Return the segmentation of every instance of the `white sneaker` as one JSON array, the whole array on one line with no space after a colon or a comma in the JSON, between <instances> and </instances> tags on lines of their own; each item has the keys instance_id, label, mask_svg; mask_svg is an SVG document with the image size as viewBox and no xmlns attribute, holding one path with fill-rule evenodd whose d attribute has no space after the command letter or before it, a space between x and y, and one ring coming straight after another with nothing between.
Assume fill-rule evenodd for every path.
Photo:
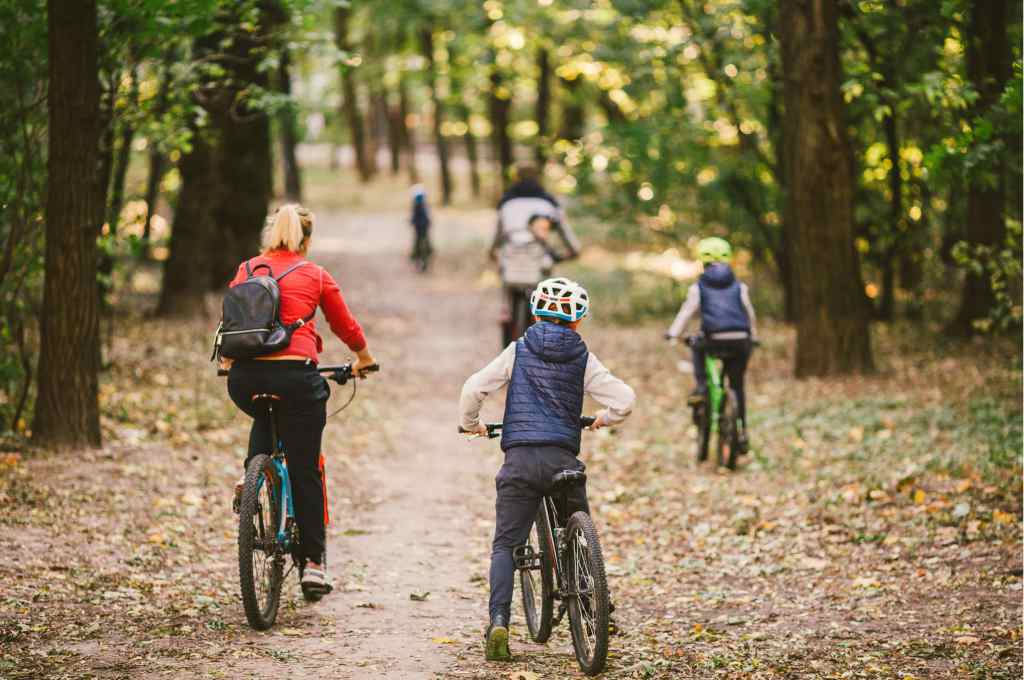
<instances>
[{"instance_id":1,"label":"white sneaker","mask_svg":"<svg viewBox=\"0 0 1024 680\"><path fill-rule=\"evenodd\" d=\"M331 592L332 586L326 572L325 568L318 569L307 566L303 569L303 574L300 583L304 593L322 595Z\"/></svg>"}]
</instances>

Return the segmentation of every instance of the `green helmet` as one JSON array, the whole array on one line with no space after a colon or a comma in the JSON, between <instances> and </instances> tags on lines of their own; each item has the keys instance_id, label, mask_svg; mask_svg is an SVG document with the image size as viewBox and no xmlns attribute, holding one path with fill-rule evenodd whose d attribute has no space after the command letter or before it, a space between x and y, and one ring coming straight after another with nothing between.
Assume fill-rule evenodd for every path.
<instances>
[{"instance_id":1,"label":"green helmet","mask_svg":"<svg viewBox=\"0 0 1024 680\"><path fill-rule=\"evenodd\" d=\"M731 247L728 242L721 238L715 237L710 237L700 241L698 245L698 256L701 262L705 264L718 261L727 261L731 259L732 253Z\"/></svg>"}]
</instances>

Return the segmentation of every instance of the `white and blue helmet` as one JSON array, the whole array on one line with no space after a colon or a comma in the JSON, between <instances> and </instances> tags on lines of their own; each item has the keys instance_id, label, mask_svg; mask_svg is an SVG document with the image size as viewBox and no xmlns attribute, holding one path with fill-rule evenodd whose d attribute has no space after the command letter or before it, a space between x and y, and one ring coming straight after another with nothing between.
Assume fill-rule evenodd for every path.
<instances>
[{"instance_id":1,"label":"white and blue helmet","mask_svg":"<svg viewBox=\"0 0 1024 680\"><path fill-rule=\"evenodd\" d=\"M530 299L531 309L534 316L556 318L571 322L579 321L589 314L589 299L587 291L579 284L566 278L559 277L547 279L541 282L533 292Z\"/></svg>"}]
</instances>

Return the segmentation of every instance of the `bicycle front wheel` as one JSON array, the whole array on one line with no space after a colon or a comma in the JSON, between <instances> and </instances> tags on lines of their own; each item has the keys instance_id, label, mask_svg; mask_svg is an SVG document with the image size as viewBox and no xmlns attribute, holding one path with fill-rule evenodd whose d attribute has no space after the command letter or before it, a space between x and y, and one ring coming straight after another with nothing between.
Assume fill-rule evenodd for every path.
<instances>
[{"instance_id":1,"label":"bicycle front wheel","mask_svg":"<svg viewBox=\"0 0 1024 680\"><path fill-rule=\"evenodd\" d=\"M536 520L528 540L528 544L538 556L539 567L533 568L519 568L520 588L522 594L524 614L531 639L538 643L545 643L549 638L552 630L553 612L553 589L554 585L551 548L550 543L551 533L543 507L538 512Z\"/></svg>"},{"instance_id":2,"label":"bicycle front wheel","mask_svg":"<svg viewBox=\"0 0 1024 680\"><path fill-rule=\"evenodd\" d=\"M568 610L574 650L581 670L588 675L597 675L603 670L607 659L609 632L609 598L603 558L595 527L591 518L585 512L575 512L567 524L566 568L568 585Z\"/></svg>"},{"instance_id":3,"label":"bicycle front wheel","mask_svg":"<svg viewBox=\"0 0 1024 680\"><path fill-rule=\"evenodd\" d=\"M279 548L276 533L280 518L280 511L275 499L280 498L278 480L270 458L264 454L252 458L247 467L243 492L240 507L238 549L240 584L244 609L250 626L257 630L265 630L271 627L276 619L283 577L284 556Z\"/></svg>"}]
</instances>

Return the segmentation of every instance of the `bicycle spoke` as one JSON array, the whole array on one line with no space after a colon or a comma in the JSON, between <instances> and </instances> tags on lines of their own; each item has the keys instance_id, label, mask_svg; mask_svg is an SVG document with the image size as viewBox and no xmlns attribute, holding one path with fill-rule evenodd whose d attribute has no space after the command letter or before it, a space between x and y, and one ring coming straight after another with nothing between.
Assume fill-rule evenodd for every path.
<instances>
[{"instance_id":1,"label":"bicycle spoke","mask_svg":"<svg viewBox=\"0 0 1024 680\"><path fill-rule=\"evenodd\" d=\"M594 590L593 578L590 572L589 563L589 551L586 538L580 531L573 538L573 587L583 635L581 641L585 644L587 657L592 658L596 642L596 626L594 619L592 600L592 594Z\"/></svg>"}]
</instances>

